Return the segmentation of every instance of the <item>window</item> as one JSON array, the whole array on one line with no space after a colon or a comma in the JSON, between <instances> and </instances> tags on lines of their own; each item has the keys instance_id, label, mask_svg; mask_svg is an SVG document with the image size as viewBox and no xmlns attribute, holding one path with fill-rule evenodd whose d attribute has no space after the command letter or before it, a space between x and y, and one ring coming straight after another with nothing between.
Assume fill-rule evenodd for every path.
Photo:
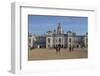
<instances>
[{"instance_id":1,"label":"window","mask_svg":"<svg viewBox=\"0 0 100 76\"><path fill-rule=\"evenodd\" d=\"M69 42L71 42L71 38L70 37Z\"/></svg>"},{"instance_id":2,"label":"window","mask_svg":"<svg viewBox=\"0 0 100 76\"><path fill-rule=\"evenodd\" d=\"M59 38L59 43L61 43L61 38Z\"/></svg>"},{"instance_id":3,"label":"window","mask_svg":"<svg viewBox=\"0 0 100 76\"><path fill-rule=\"evenodd\" d=\"M50 38L48 38L48 43L50 43Z\"/></svg>"},{"instance_id":4,"label":"window","mask_svg":"<svg viewBox=\"0 0 100 76\"><path fill-rule=\"evenodd\" d=\"M57 40L56 41L57 43Z\"/></svg>"}]
</instances>

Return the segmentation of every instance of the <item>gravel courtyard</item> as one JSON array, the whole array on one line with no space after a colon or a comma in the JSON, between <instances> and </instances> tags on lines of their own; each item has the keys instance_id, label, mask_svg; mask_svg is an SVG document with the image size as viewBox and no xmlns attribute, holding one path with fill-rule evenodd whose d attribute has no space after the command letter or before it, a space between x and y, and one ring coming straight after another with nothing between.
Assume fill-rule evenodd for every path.
<instances>
[{"instance_id":1,"label":"gravel courtyard","mask_svg":"<svg viewBox=\"0 0 100 76\"><path fill-rule=\"evenodd\" d=\"M70 52L69 51L68 49L61 49L60 53L56 53L56 50L54 49L38 48L40 49L37 48L35 49L29 50L28 53L28 59L29 61L36 60L48 60L61 59L73 59L84 58L88 58L88 52L86 48L74 48L74 51Z\"/></svg>"}]
</instances>

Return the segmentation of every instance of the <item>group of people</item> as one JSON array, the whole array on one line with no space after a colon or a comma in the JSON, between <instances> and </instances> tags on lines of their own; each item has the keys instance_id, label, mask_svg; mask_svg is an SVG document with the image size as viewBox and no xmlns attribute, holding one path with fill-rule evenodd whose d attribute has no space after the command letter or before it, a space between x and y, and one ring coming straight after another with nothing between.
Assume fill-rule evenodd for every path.
<instances>
[{"instance_id":1,"label":"group of people","mask_svg":"<svg viewBox=\"0 0 100 76\"><path fill-rule=\"evenodd\" d=\"M59 43L57 46L56 44L55 50L56 48L56 52L60 54L61 46ZM69 52L75 51L74 50L74 46L69 45Z\"/></svg>"},{"instance_id":2,"label":"group of people","mask_svg":"<svg viewBox=\"0 0 100 76\"><path fill-rule=\"evenodd\" d=\"M56 52L59 53L60 53L61 47L61 45L59 44L57 45L56 45L55 49L56 47Z\"/></svg>"},{"instance_id":3,"label":"group of people","mask_svg":"<svg viewBox=\"0 0 100 76\"><path fill-rule=\"evenodd\" d=\"M73 51L74 50L74 46L71 46L70 44L69 48L69 52Z\"/></svg>"}]
</instances>

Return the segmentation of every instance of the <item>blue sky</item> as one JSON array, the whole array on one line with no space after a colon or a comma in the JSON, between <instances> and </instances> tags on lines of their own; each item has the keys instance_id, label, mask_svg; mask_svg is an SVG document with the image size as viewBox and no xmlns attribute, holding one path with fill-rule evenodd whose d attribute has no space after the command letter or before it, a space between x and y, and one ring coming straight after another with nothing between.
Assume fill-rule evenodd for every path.
<instances>
[{"instance_id":1,"label":"blue sky","mask_svg":"<svg viewBox=\"0 0 100 76\"><path fill-rule=\"evenodd\" d=\"M80 35L84 35L88 30L88 17L84 17L72 16L50 16L36 15L28 15L28 31L33 34L37 34L41 35L45 33L49 30L53 31L53 30L57 28L57 24L60 23L61 23L61 25L65 33L68 31L72 31L77 33L76 34Z\"/></svg>"}]
</instances>

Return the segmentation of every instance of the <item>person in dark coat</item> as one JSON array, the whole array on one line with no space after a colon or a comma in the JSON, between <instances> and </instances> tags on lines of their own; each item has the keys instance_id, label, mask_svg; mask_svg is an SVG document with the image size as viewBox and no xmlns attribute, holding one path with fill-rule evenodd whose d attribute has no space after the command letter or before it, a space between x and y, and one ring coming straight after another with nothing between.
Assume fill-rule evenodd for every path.
<instances>
[{"instance_id":1,"label":"person in dark coat","mask_svg":"<svg viewBox=\"0 0 100 76\"><path fill-rule=\"evenodd\" d=\"M56 46L56 53L60 53L61 45L59 44L57 45Z\"/></svg>"},{"instance_id":2,"label":"person in dark coat","mask_svg":"<svg viewBox=\"0 0 100 76\"><path fill-rule=\"evenodd\" d=\"M56 53L58 53L58 45L56 45L55 49L56 47Z\"/></svg>"},{"instance_id":3,"label":"person in dark coat","mask_svg":"<svg viewBox=\"0 0 100 76\"><path fill-rule=\"evenodd\" d=\"M61 46L59 43L58 48L58 49L60 53Z\"/></svg>"},{"instance_id":4,"label":"person in dark coat","mask_svg":"<svg viewBox=\"0 0 100 76\"><path fill-rule=\"evenodd\" d=\"M69 46L69 52L71 52L71 43Z\"/></svg>"},{"instance_id":5,"label":"person in dark coat","mask_svg":"<svg viewBox=\"0 0 100 76\"><path fill-rule=\"evenodd\" d=\"M74 44L72 47L72 51L74 51Z\"/></svg>"}]
</instances>

